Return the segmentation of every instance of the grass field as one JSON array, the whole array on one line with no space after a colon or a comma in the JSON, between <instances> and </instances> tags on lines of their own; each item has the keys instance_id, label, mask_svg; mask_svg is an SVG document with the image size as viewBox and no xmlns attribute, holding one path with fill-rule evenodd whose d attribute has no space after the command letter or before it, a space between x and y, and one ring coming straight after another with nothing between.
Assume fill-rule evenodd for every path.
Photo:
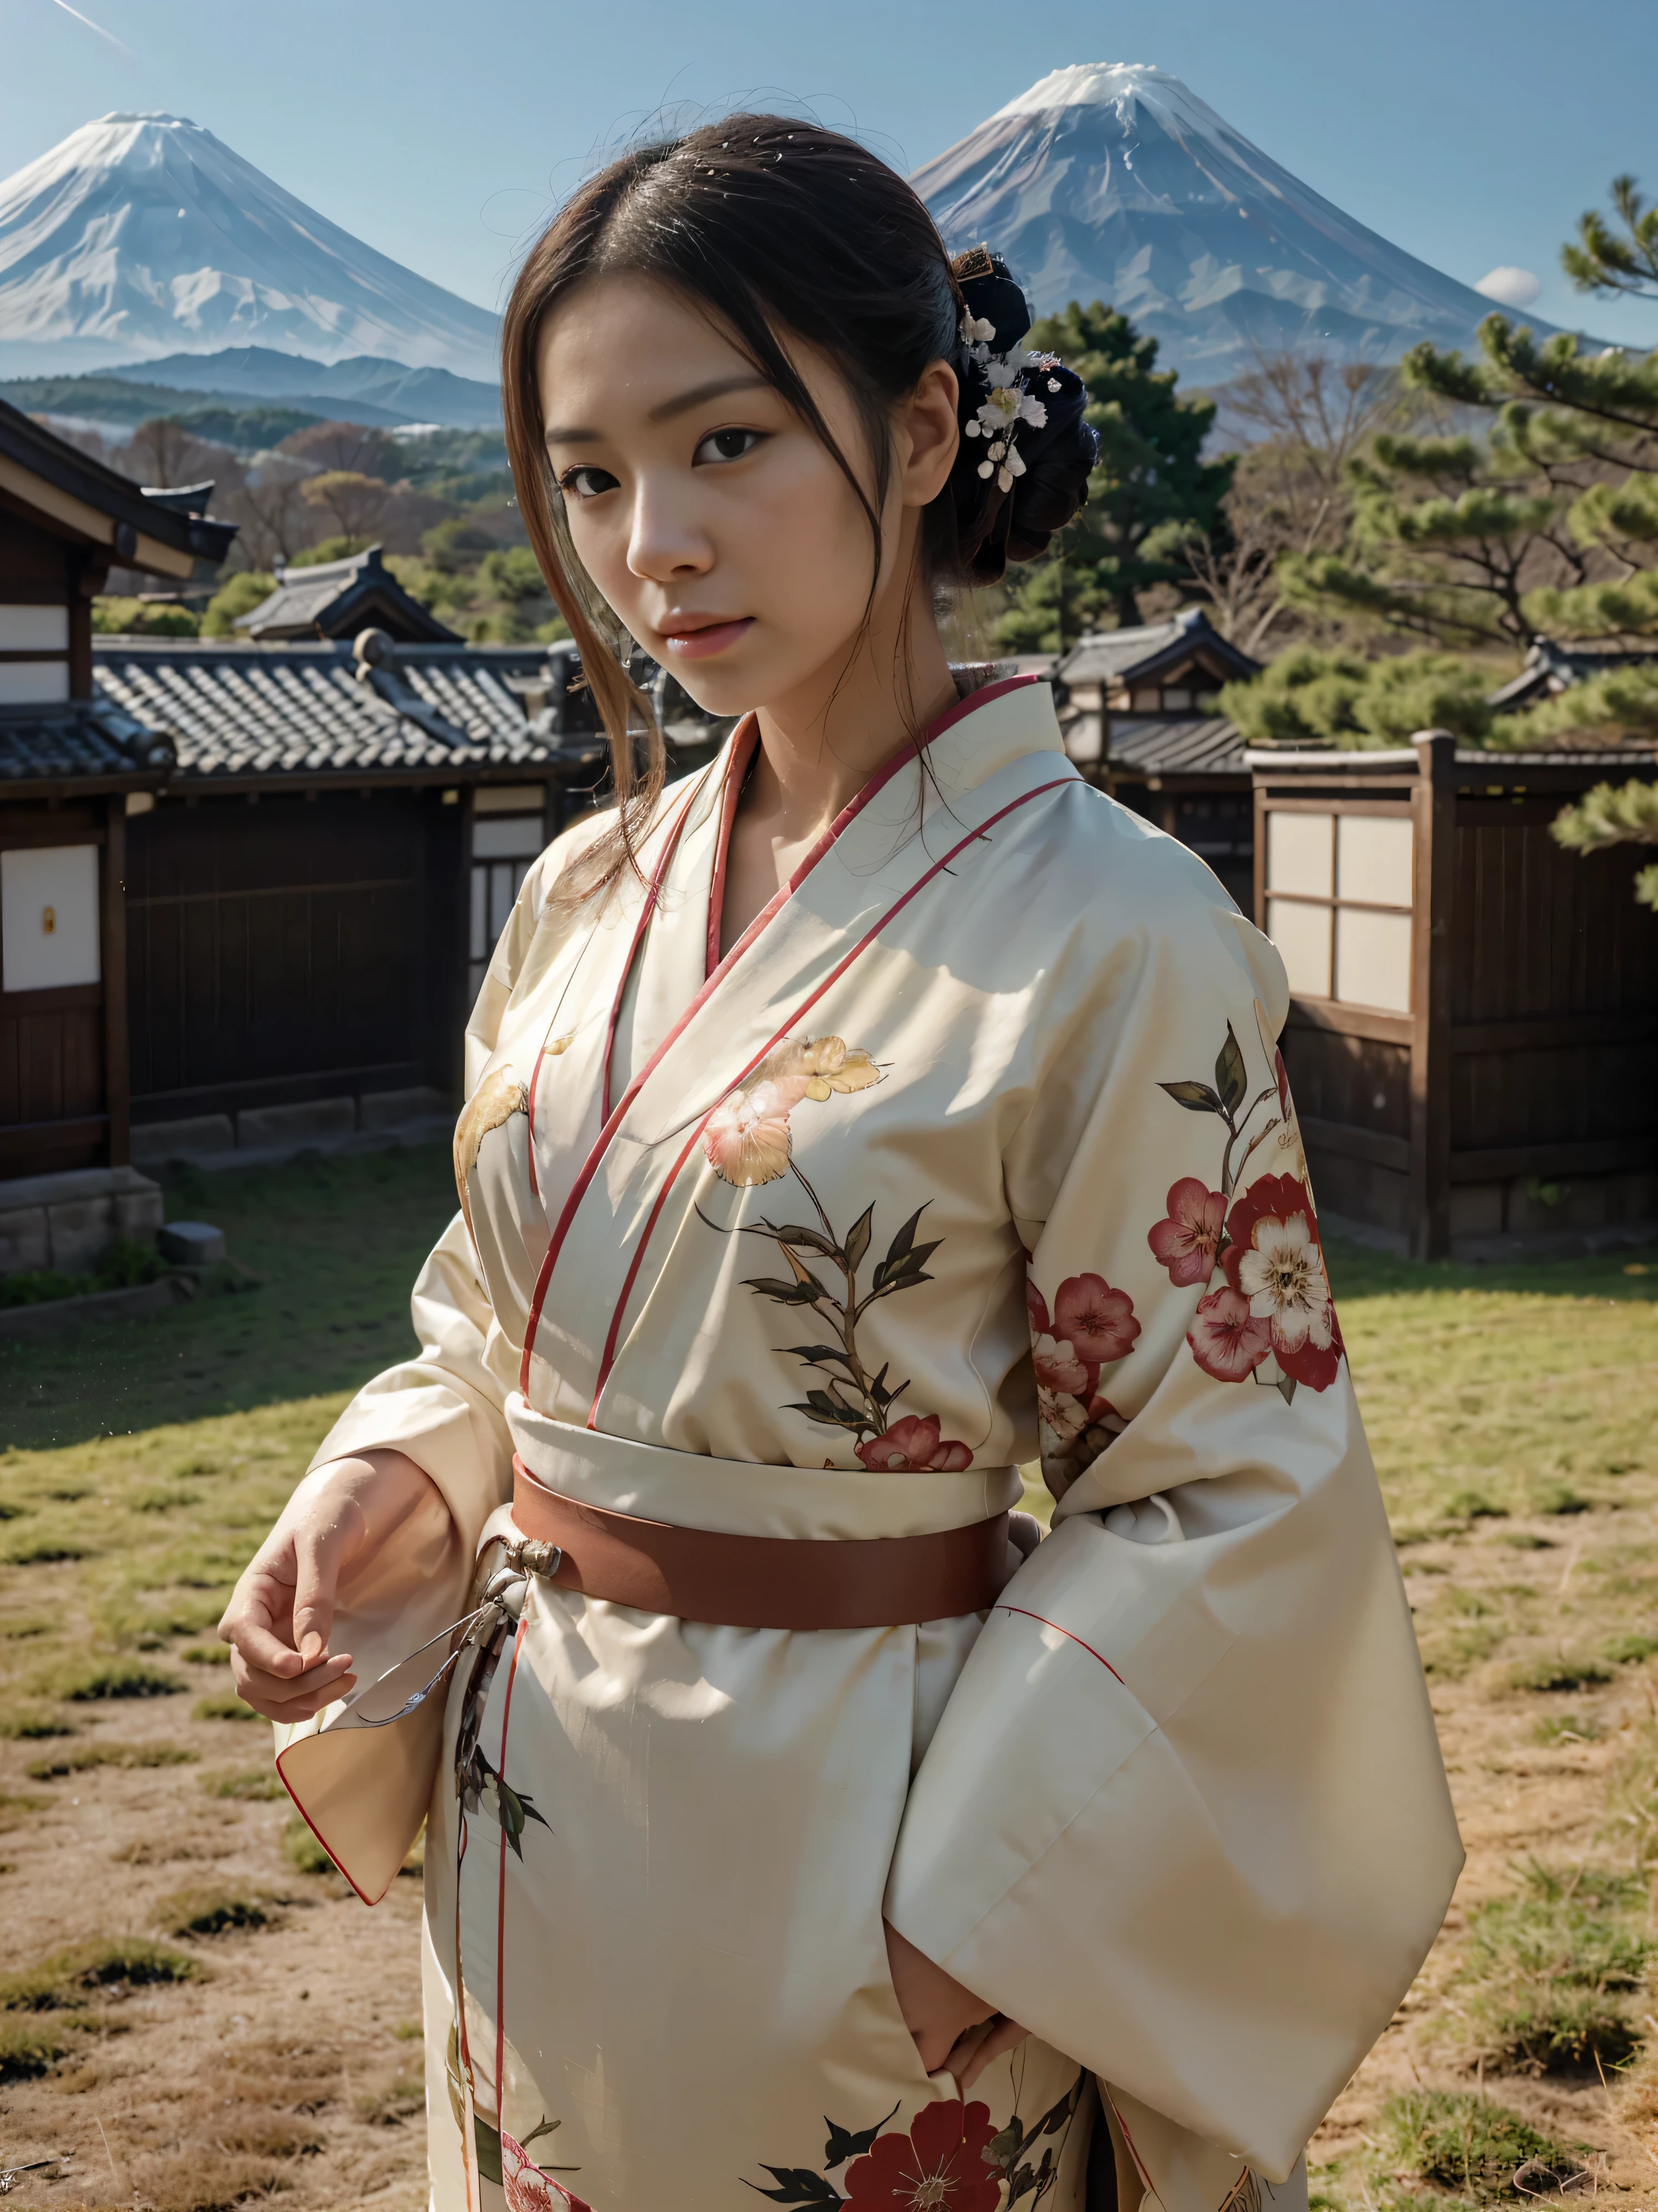
<instances>
[{"instance_id":1,"label":"grass field","mask_svg":"<svg viewBox=\"0 0 1658 2212\"><path fill-rule=\"evenodd\" d=\"M171 1189L168 1212L210 1218L228 1230L240 1287L137 1322L100 1326L46 1347L0 1343L0 1897L9 1946L0 1990L0 2170L69 2152L61 2179L18 2178L18 2204L203 2212L276 2193L297 2212L424 2203L414 1882L369 1915L305 1850L269 1780L267 1735L234 1701L212 1631L230 1583L352 1388L410 1346L407 1286L453 1204L446 1152L440 1147L218 1177ZM1567 2192L1658 2204L1658 1951L1650 1905L1658 1829L1658 1253L1510 1270L1416 1267L1339 1247L1331 1260L1346 1339L1394 1523L1471 1860L1455 1905L1425 1972L1315 2145L1315 2197L1336 2212L1509 2203Z\"/></svg>"}]
</instances>

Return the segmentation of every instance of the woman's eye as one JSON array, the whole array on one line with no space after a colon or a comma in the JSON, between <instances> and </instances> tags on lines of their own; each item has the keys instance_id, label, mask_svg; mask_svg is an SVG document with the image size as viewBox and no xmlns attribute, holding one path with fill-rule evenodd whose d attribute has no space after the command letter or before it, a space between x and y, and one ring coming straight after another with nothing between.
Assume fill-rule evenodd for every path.
<instances>
[{"instance_id":1,"label":"woman's eye","mask_svg":"<svg viewBox=\"0 0 1658 2212\"><path fill-rule=\"evenodd\" d=\"M709 434L700 441L694 457L694 465L733 461L744 457L762 441L766 434L754 429L732 428L720 429Z\"/></svg>"},{"instance_id":2,"label":"woman's eye","mask_svg":"<svg viewBox=\"0 0 1658 2212\"><path fill-rule=\"evenodd\" d=\"M592 465L583 465L568 469L558 479L560 489L567 495L572 495L579 500L591 499L617 487L618 479L609 471Z\"/></svg>"}]
</instances>

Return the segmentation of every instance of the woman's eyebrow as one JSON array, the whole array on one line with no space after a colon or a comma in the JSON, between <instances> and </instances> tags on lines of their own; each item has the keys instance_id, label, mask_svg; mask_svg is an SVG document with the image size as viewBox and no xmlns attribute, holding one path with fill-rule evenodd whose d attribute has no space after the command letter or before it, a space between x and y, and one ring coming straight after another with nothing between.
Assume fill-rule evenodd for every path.
<instances>
[{"instance_id":1,"label":"woman's eyebrow","mask_svg":"<svg viewBox=\"0 0 1658 2212\"><path fill-rule=\"evenodd\" d=\"M768 386L768 380L758 374L740 374L714 380L665 402L649 410L647 419L654 424L667 422L708 402L733 392ZM548 446L597 442L601 434L592 429L578 427L553 426L544 431L544 441Z\"/></svg>"}]
</instances>

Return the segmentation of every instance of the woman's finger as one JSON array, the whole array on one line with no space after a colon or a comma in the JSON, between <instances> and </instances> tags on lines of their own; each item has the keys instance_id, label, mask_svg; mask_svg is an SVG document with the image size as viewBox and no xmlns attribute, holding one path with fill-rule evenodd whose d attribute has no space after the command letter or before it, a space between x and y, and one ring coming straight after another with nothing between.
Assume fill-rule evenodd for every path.
<instances>
[{"instance_id":1,"label":"woman's finger","mask_svg":"<svg viewBox=\"0 0 1658 2212\"><path fill-rule=\"evenodd\" d=\"M310 1662L325 1652L332 1626L341 1553L340 1530L335 1526L323 1531L303 1526L295 1532L295 1572L292 1613L294 1646Z\"/></svg>"},{"instance_id":2,"label":"woman's finger","mask_svg":"<svg viewBox=\"0 0 1658 2212\"><path fill-rule=\"evenodd\" d=\"M990 2064L1025 2040L1029 2031L999 2014L993 2015L977 2042L958 2070L954 2051L951 2055L950 2068L963 2096Z\"/></svg>"},{"instance_id":3,"label":"woman's finger","mask_svg":"<svg viewBox=\"0 0 1658 2212\"><path fill-rule=\"evenodd\" d=\"M281 1717L291 1717L297 1705L309 1698L319 1707L345 1693L341 1686L351 1673L352 1662L349 1654L333 1655L293 1677L250 1663L243 1650L233 1648L232 1672L239 1696L272 1717L271 1708L281 1707Z\"/></svg>"}]
</instances>

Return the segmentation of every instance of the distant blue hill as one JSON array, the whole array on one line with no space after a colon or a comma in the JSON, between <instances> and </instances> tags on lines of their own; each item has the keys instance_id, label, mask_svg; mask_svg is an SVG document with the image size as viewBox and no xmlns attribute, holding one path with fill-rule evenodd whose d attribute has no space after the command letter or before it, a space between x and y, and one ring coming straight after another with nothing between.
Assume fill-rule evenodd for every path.
<instances>
[{"instance_id":1,"label":"distant blue hill","mask_svg":"<svg viewBox=\"0 0 1658 2212\"><path fill-rule=\"evenodd\" d=\"M262 347L242 347L203 355L180 353L112 368L104 374L121 380L199 393L245 404L251 399L279 399L313 412L343 414L361 422L434 422L454 428L492 428L501 424L500 387L439 368L413 368L378 356L361 356L329 364Z\"/></svg>"}]
</instances>

